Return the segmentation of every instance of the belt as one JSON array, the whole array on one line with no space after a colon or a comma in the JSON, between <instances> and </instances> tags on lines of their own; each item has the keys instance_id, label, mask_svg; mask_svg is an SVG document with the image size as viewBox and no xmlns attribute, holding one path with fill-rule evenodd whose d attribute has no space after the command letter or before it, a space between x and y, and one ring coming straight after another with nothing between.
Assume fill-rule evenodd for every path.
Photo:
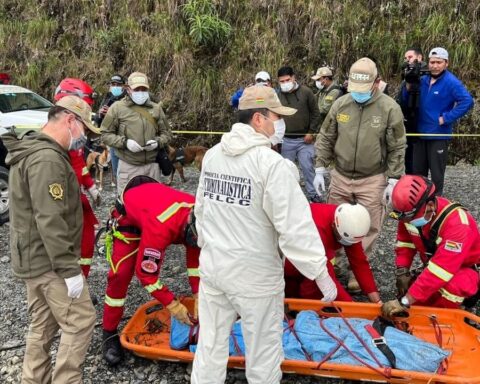
<instances>
[{"instance_id":1,"label":"belt","mask_svg":"<svg viewBox=\"0 0 480 384\"><path fill-rule=\"evenodd\" d=\"M118 232L125 233L129 233L137 235L141 235L141 231L136 227L132 226L118 226L114 229L118 231Z\"/></svg>"},{"instance_id":2,"label":"belt","mask_svg":"<svg viewBox=\"0 0 480 384\"><path fill-rule=\"evenodd\" d=\"M390 363L392 368L396 368L396 358L394 354L387 344L384 335L386 329L389 324L387 324L379 318L376 318L372 325L369 324L365 326L366 331L369 333L372 338L372 343L380 350Z\"/></svg>"}]
</instances>

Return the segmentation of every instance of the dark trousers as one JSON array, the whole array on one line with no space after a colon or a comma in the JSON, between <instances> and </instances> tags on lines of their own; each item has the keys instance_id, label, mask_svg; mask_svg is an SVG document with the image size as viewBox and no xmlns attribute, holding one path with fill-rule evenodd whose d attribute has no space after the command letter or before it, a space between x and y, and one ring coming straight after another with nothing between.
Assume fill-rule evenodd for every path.
<instances>
[{"instance_id":1,"label":"dark trousers","mask_svg":"<svg viewBox=\"0 0 480 384\"><path fill-rule=\"evenodd\" d=\"M405 173L408 174L413 174L413 149L414 143L419 139L416 137L411 137L407 136L407 144L405 154Z\"/></svg>"},{"instance_id":2,"label":"dark trousers","mask_svg":"<svg viewBox=\"0 0 480 384\"><path fill-rule=\"evenodd\" d=\"M436 188L436 195L443 195L444 177L448 156L448 140L432 140L418 139L413 145L413 174L422 175L428 177L429 170L430 172L431 178Z\"/></svg>"}]
</instances>

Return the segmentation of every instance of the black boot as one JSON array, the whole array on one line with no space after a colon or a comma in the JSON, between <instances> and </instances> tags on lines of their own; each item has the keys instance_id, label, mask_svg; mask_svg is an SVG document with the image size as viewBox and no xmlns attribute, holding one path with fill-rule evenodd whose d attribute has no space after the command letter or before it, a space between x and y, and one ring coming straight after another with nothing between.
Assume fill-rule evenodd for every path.
<instances>
[{"instance_id":1,"label":"black boot","mask_svg":"<svg viewBox=\"0 0 480 384\"><path fill-rule=\"evenodd\" d=\"M118 333L116 331L110 332L103 329L103 354L104 358L109 365L114 366L120 363L123 359L124 354L122 346L121 346Z\"/></svg>"}]
</instances>

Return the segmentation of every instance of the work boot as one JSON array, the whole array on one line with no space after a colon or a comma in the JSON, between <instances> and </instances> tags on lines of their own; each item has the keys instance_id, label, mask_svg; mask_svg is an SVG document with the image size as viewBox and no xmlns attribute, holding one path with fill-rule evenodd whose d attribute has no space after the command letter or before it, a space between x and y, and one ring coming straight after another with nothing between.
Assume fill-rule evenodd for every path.
<instances>
[{"instance_id":1,"label":"work boot","mask_svg":"<svg viewBox=\"0 0 480 384\"><path fill-rule=\"evenodd\" d=\"M348 292L353 293L360 293L361 291L361 289L355 277L351 271L349 271L349 274L347 288Z\"/></svg>"},{"instance_id":2,"label":"work boot","mask_svg":"<svg viewBox=\"0 0 480 384\"><path fill-rule=\"evenodd\" d=\"M117 331L110 332L103 329L103 355L105 360L110 366L114 366L118 364L122 361L124 355L122 346L121 346L119 338Z\"/></svg>"}]
</instances>

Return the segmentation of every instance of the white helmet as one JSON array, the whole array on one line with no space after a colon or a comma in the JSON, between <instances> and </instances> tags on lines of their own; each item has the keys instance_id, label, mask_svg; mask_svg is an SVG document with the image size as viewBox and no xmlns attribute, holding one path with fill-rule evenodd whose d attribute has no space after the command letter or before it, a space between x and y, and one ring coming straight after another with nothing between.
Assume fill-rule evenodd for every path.
<instances>
[{"instance_id":1,"label":"white helmet","mask_svg":"<svg viewBox=\"0 0 480 384\"><path fill-rule=\"evenodd\" d=\"M341 238L340 243L344 245L351 245L360 242L367 234L370 228L370 216L366 208L359 204L343 203L336 208L334 217L336 229Z\"/></svg>"}]
</instances>

